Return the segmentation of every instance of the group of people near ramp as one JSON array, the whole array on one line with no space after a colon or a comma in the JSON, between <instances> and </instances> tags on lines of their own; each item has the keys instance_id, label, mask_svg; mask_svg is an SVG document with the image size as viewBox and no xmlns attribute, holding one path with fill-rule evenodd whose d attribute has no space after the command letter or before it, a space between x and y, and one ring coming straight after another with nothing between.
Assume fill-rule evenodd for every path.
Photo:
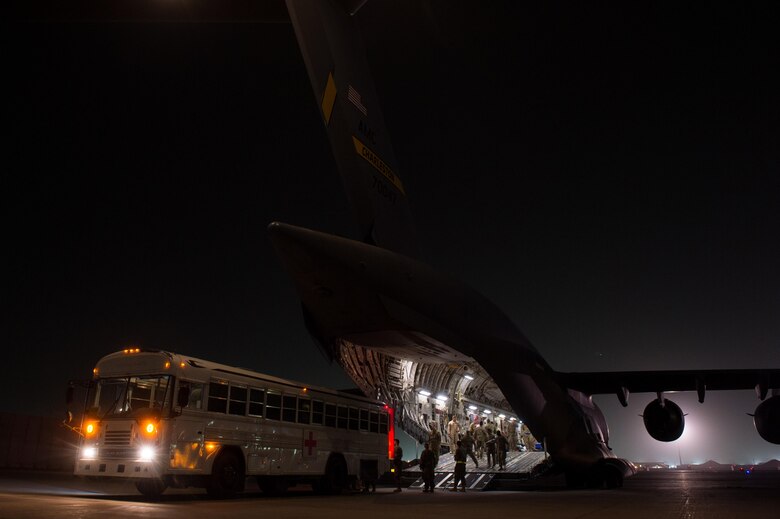
<instances>
[{"instance_id":1,"label":"group of people near ramp","mask_svg":"<svg viewBox=\"0 0 780 519\"><path fill-rule=\"evenodd\" d=\"M478 455L480 459L486 454L488 467L493 469L497 463L500 470L504 471L506 464L506 456L509 449L509 442L501 431L484 424L466 430L464 434L460 435L460 426L453 416L447 426L447 431L450 448L453 452L455 464L452 491L466 491L466 482L465 478L467 457L471 458L475 464L475 468L479 468ZM419 463L424 483L423 492L433 492L435 485L435 469L438 463L442 437L435 422L431 422L428 442L424 443L424 449L419 458ZM475 456L475 445L477 453Z\"/></svg>"}]
</instances>

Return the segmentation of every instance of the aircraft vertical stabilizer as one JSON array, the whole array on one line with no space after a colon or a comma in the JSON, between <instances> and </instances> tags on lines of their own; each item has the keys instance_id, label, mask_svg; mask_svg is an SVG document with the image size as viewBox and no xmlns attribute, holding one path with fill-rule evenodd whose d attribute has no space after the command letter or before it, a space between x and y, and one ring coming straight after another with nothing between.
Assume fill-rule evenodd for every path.
<instances>
[{"instance_id":1,"label":"aircraft vertical stabilizer","mask_svg":"<svg viewBox=\"0 0 780 519\"><path fill-rule=\"evenodd\" d=\"M366 60L364 46L354 14L363 2L349 2L298 0L287 0L287 4L320 111L343 182L349 200L356 215L360 240L412 257L417 257L417 244L405 187L398 168Z\"/></svg>"}]
</instances>

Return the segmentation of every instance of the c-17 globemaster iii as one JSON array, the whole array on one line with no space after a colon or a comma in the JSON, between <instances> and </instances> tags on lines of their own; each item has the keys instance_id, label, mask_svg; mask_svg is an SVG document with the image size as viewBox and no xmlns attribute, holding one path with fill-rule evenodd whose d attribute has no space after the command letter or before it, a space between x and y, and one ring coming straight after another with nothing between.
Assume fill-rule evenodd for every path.
<instances>
[{"instance_id":1,"label":"c-17 globemaster iii","mask_svg":"<svg viewBox=\"0 0 780 519\"><path fill-rule=\"evenodd\" d=\"M328 357L340 363L363 392L397 403L400 426L418 438L426 431L434 409L420 413L419 395L450 402L445 406L453 413L482 407L523 422L546 448L556 469L565 473L571 486L621 486L624 477L633 474L632 464L615 456L610 448L606 420L591 398L597 394L615 394L624 407L631 392L656 393L642 415L648 433L659 441L674 441L684 432L684 413L665 393L676 391L696 391L702 403L707 390L755 389L761 401L754 413L755 428L764 440L780 445L780 369L563 373L555 371L517 327L497 306L473 289L419 261L416 237L405 191L369 71L356 13L366 0L286 0L289 12L336 161L359 227L358 241L276 222L269 226L270 237L300 296L306 326Z\"/></svg>"}]
</instances>

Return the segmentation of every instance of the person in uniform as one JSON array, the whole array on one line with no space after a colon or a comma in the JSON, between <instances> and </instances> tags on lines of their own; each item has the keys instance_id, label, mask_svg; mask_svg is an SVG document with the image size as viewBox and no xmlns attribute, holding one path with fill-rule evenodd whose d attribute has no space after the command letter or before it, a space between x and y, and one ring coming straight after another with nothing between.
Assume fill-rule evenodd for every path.
<instances>
[{"instance_id":1,"label":"person in uniform","mask_svg":"<svg viewBox=\"0 0 780 519\"><path fill-rule=\"evenodd\" d=\"M482 426L478 426L475 430L475 438L476 448L475 448L478 459L483 459L485 454L485 443L487 439L487 433L486 429Z\"/></svg>"},{"instance_id":2,"label":"person in uniform","mask_svg":"<svg viewBox=\"0 0 780 519\"><path fill-rule=\"evenodd\" d=\"M501 471L505 470L507 452L508 450L508 441L506 437L500 433L502 432L497 430L496 435L496 442L495 442L498 459L499 469Z\"/></svg>"},{"instance_id":3,"label":"person in uniform","mask_svg":"<svg viewBox=\"0 0 780 519\"><path fill-rule=\"evenodd\" d=\"M424 444L424 449L421 454L419 460L419 465L422 472L422 476L424 483L424 488L423 492L434 492L434 483L435 477L434 473L435 465L435 458L428 442Z\"/></svg>"},{"instance_id":4,"label":"person in uniform","mask_svg":"<svg viewBox=\"0 0 780 519\"><path fill-rule=\"evenodd\" d=\"M521 427L521 431L522 441L527 451L535 451L535 445L536 441L530 430L524 422Z\"/></svg>"},{"instance_id":5,"label":"person in uniform","mask_svg":"<svg viewBox=\"0 0 780 519\"><path fill-rule=\"evenodd\" d=\"M434 468L438 463L440 453L441 443L441 434L438 430L436 423L432 421L430 424L429 440L428 442L431 450L433 451L435 463Z\"/></svg>"},{"instance_id":6,"label":"person in uniform","mask_svg":"<svg viewBox=\"0 0 780 519\"><path fill-rule=\"evenodd\" d=\"M496 463L496 440L492 433L488 431L487 434L486 446L487 458L487 464L490 468L494 468Z\"/></svg>"},{"instance_id":7,"label":"person in uniform","mask_svg":"<svg viewBox=\"0 0 780 519\"><path fill-rule=\"evenodd\" d=\"M397 487L393 492L401 492L401 475L403 468L403 463L402 459L403 455L403 451L400 445L400 441L397 439L395 439L395 447L393 459L393 465L395 478Z\"/></svg>"},{"instance_id":8,"label":"person in uniform","mask_svg":"<svg viewBox=\"0 0 780 519\"><path fill-rule=\"evenodd\" d=\"M470 431L467 430L464 436L461 441L461 443L466 452L467 456L471 457L475 464L475 468L479 467L477 459L474 454L474 440Z\"/></svg>"},{"instance_id":9,"label":"person in uniform","mask_svg":"<svg viewBox=\"0 0 780 519\"><path fill-rule=\"evenodd\" d=\"M454 456L455 464L453 484L451 491L456 492L458 488L459 481L462 485L461 491L466 492L466 483L465 479L466 467L466 453L461 441L457 441L456 444L457 445Z\"/></svg>"},{"instance_id":10,"label":"person in uniform","mask_svg":"<svg viewBox=\"0 0 780 519\"><path fill-rule=\"evenodd\" d=\"M452 415L450 420L447 425L447 432L449 443L450 449L454 452L460 431L460 425L456 419L455 415Z\"/></svg>"}]
</instances>

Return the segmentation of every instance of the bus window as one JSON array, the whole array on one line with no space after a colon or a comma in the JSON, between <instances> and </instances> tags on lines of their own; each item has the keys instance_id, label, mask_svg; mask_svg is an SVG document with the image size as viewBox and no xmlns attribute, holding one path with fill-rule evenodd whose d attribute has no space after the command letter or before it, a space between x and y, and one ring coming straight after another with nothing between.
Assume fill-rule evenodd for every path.
<instances>
[{"instance_id":1,"label":"bus window","mask_svg":"<svg viewBox=\"0 0 780 519\"><path fill-rule=\"evenodd\" d=\"M324 406L323 402L319 401L314 401L312 409L312 424L316 424L321 425L325 422L323 420L324 418Z\"/></svg>"},{"instance_id":2,"label":"bus window","mask_svg":"<svg viewBox=\"0 0 780 519\"><path fill-rule=\"evenodd\" d=\"M227 409L228 383L221 381L212 381L209 386L208 405L208 411L222 413L226 413Z\"/></svg>"},{"instance_id":3,"label":"bus window","mask_svg":"<svg viewBox=\"0 0 780 519\"><path fill-rule=\"evenodd\" d=\"M359 429L364 431L368 431L369 427L369 414L368 410L360 409L359 414L360 420Z\"/></svg>"},{"instance_id":4,"label":"bus window","mask_svg":"<svg viewBox=\"0 0 780 519\"><path fill-rule=\"evenodd\" d=\"M230 393L228 410L229 414L242 416L246 414L247 388L242 386L230 386Z\"/></svg>"},{"instance_id":5,"label":"bus window","mask_svg":"<svg viewBox=\"0 0 780 519\"><path fill-rule=\"evenodd\" d=\"M325 425L329 427L337 427L337 406L334 404L325 404Z\"/></svg>"},{"instance_id":6,"label":"bus window","mask_svg":"<svg viewBox=\"0 0 780 519\"><path fill-rule=\"evenodd\" d=\"M388 414L385 413L381 413L380 415L379 430L380 434L387 434L388 430Z\"/></svg>"},{"instance_id":7,"label":"bus window","mask_svg":"<svg viewBox=\"0 0 780 519\"><path fill-rule=\"evenodd\" d=\"M133 410L147 408L151 407L150 402L152 391L152 386L146 381L144 381L133 378L128 387L128 397L130 405L128 409Z\"/></svg>"},{"instance_id":8,"label":"bus window","mask_svg":"<svg viewBox=\"0 0 780 519\"><path fill-rule=\"evenodd\" d=\"M249 415L262 417L265 399L265 390L252 388L251 387L250 392Z\"/></svg>"},{"instance_id":9,"label":"bus window","mask_svg":"<svg viewBox=\"0 0 780 519\"><path fill-rule=\"evenodd\" d=\"M281 416L281 394L277 393L273 393L269 391L267 394L267 398L265 414L266 418L274 420L280 420Z\"/></svg>"},{"instance_id":10,"label":"bus window","mask_svg":"<svg viewBox=\"0 0 780 519\"><path fill-rule=\"evenodd\" d=\"M348 421L348 409L344 406L338 406L338 428L347 429Z\"/></svg>"},{"instance_id":11,"label":"bus window","mask_svg":"<svg viewBox=\"0 0 780 519\"><path fill-rule=\"evenodd\" d=\"M370 432L375 433L379 432L379 415L377 412L373 411L371 412L370 413L370 424L369 428Z\"/></svg>"},{"instance_id":12,"label":"bus window","mask_svg":"<svg viewBox=\"0 0 780 519\"><path fill-rule=\"evenodd\" d=\"M358 430L358 409L350 407L349 410L349 430Z\"/></svg>"},{"instance_id":13,"label":"bus window","mask_svg":"<svg viewBox=\"0 0 780 519\"><path fill-rule=\"evenodd\" d=\"M302 398L298 397L298 423L309 424L311 420L311 400L307 398Z\"/></svg>"},{"instance_id":14,"label":"bus window","mask_svg":"<svg viewBox=\"0 0 780 519\"><path fill-rule=\"evenodd\" d=\"M185 387L189 388L189 399L187 404L186 409L202 409L203 391L204 385L200 383L193 382L187 381L180 381L180 387Z\"/></svg>"},{"instance_id":15,"label":"bus window","mask_svg":"<svg viewBox=\"0 0 780 519\"><path fill-rule=\"evenodd\" d=\"M296 422L296 396L282 396L282 420L288 422Z\"/></svg>"}]
</instances>

